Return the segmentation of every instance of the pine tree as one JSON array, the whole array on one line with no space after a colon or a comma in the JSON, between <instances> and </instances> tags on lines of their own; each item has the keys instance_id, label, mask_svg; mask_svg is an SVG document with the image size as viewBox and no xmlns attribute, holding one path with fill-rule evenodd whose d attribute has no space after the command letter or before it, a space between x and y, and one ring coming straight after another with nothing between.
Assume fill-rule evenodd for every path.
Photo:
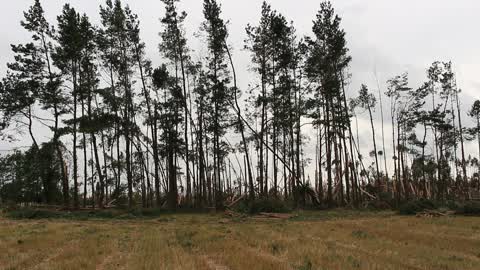
<instances>
[{"instance_id":1,"label":"pine tree","mask_svg":"<svg viewBox=\"0 0 480 270\"><path fill-rule=\"evenodd\" d=\"M105 6L100 6L101 28L97 30L96 41L102 65L107 71L110 85L108 91L103 91L102 96L105 104L108 108L115 116L116 121L111 140L115 147L111 147L110 161L116 165L111 167L115 177L115 193L119 193L121 189L121 181L123 165L123 153L120 148L121 140L121 124L120 109L121 103L120 92L118 82L118 72L121 59L120 42L120 37L119 32L123 26L121 12L116 12L115 7L120 6L114 3L110 0L106 0Z\"/></svg>"},{"instance_id":2,"label":"pine tree","mask_svg":"<svg viewBox=\"0 0 480 270\"><path fill-rule=\"evenodd\" d=\"M213 164L214 162L213 174L216 188L215 193L216 208L223 208L223 186L226 181L221 177L226 157L228 153L227 144L222 139L231 121L230 109L231 105L231 100L236 93L231 91L232 89L228 87L230 80L230 76L228 68L228 58L225 44L228 34L226 26L221 16L221 11L220 7L215 0L204 0L204 13L205 21L202 26L207 36L207 44L209 51L208 61L207 78L209 81L211 101L213 108L208 129L212 133L213 141Z\"/></svg>"},{"instance_id":3,"label":"pine tree","mask_svg":"<svg viewBox=\"0 0 480 270\"><path fill-rule=\"evenodd\" d=\"M127 19L127 29L129 34L129 38L133 47L133 54L140 73L142 91L147 109L147 116L146 123L150 128L152 136L152 148L154 163L154 179L156 203L159 207L161 202L160 193L160 177L159 173L160 167L160 163L158 149L158 140L157 117L158 113L152 101L152 98L148 87L147 76L151 76L152 70L150 61L145 59L145 44L140 39L140 23L136 14L133 14L127 7L126 11Z\"/></svg>"},{"instance_id":4,"label":"pine tree","mask_svg":"<svg viewBox=\"0 0 480 270\"><path fill-rule=\"evenodd\" d=\"M53 48L52 41L54 37L54 30L47 21L42 7L39 0L35 0L34 4L30 7L28 11L24 13L24 19L21 23L24 29L32 34L33 43L28 46L31 51L38 55L38 62L34 64L37 65L35 77L41 82L40 93L39 91L40 103L44 109L52 111L54 119L54 125L50 127L53 132L53 136L52 141L55 146L57 156L60 161L58 166L60 167L62 178L62 187L63 199L65 207L69 207L70 203L69 188L69 183L66 165L64 159L63 146L60 137L64 135L65 131L60 128L60 117L69 111L66 106L68 102L66 97L61 88L62 81L59 75L53 70L52 56Z\"/></svg>"},{"instance_id":5,"label":"pine tree","mask_svg":"<svg viewBox=\"0 0 480 270\"><path fill-rule=\"evenodd\" d=\"M255 27L250 25L247 26L246 30L248 37L246 41L245 48L251 52L251 59L254 65L254 70L259 74L260 78L261 94L255 97L254 103L260 111L260 131L256 142L259 152L258 164L259 180L259 192L262 196L266 196L267 192L264 188L267 182L267 166L265 166L265 156L268 156L268 152L265 149L264 140L267 136L267 112L268 108L267 87L270 68L271 70L270 62L268 61L271 50L269 46L269 33L271 22L271 15L272 13L271 6L264 2L263 2L260 22L258 26Z\"/></svg>"},{"instance_id":6,"label":"pine tree","mask_svg":"<svg viewBox=\"0 0 480 270\"><path fill-rule=\"evenodd\" d=\"M188 100L186 71L188 59L188 50L185 36L184 38L183 22L187 15L185 12L178 13L176 3L180 0L162 0L165 6L166 12L165 16L161 19L164 29L160 34L162 38L162 42L160 45L160 49L164 56L171 61L175 69L175 82L182 90L182 98L177 98L176 93L177 95L176 89L172 90L175 98L174 101L182 101L184 116L183 115L184 142L185 146L183 150L185 155L185 163L187 191L189 191L191 185L190 172L190 161L188 133L189 119L189 109L187 99ZM172 177L170 184L173 188L169 188L170 195L169 197L170 207L175 209L177 202L172 200L177 197L176 182L174 185ZM173 167L169 169L173 172ZM186 197L190 197L189 193Z\"/></svg>"},{"instance_id":7,"label":"pine tree","mask_svg":"<svg viewBox=\"0 0 480 270\"><path fill-rule=\"evenodd\" d=\"M117 146L116 150L117 154L116 189L120 190L121 171L123 162L121 161L122 157L120 135L123 135L125 148L125 156L124 160L127 183L127 189L129 206L133 207L134 201L132 157L134 141L138 131L138 127L135 122L137 108L135 102L134 84L136 80L133 80L134 68L138 63L135 44L140 45L134 30L136 22L132 21L134 16L128 7L123 8L121 0L107 0L105 7L101 7L102 28L99 34L98 45L101 52L103 63L109 72L110 80L110 93L103 93L108 102L115 112L116 126L115 134Z\"/></svg>"},{"instance_id":8,"label":"pine tree","mask_svg":"<svg viewBox=\"0 0 480 270\"><path fill-rule=\"evenodd\" d=\"M199 205L202 206L210 202L207 193L207 177L208 171L207 167L206 146L205 144L207 136L206 127L206 120L208 112L212 111L209 94L210 86L205 71L200 68L198 77L194 91L195 97L197 124L196 138L198 151L198 161L199 199Z\"/></svg>"},{"instance_id":9,"label":"pine tree","mask_svg":"<svg viewBox=\"0 0 480 270\"><path fill-rule=\"evenodd\" d=\"M316 113L316 122L325 126L326 146L327 195L328 205L333 206L333 179L332 175L333 167L335 163L337 174L341 166L341 162L338 158L338 151L336 151L340 145L338 140L343 129L350 127L350 121L347 107L345 100L344 86L345 72L351 60L346 45L345 34L344 30L340 28L341 18L335 12L330 2L326 1L321 3L321 8L317 15L313 28L314 38L307 39L308 50L308 54L306 62L306 74L308 78L316 87L314 91L315 98L313 102L315 108L324 108L322 118ZM334 161L332 158L332 153L336 153ZM340 189L342 195L344 190Z\"/></svg>"},{"instance_id":10,"label":"pine tree","mask_svg":"<svg viewBox=\"0 0 480 270\"><path fill-rule=\"evenodd\" d=\"M170 209L175 210L178 202L177 173L176 155L181 154L183 141L182 140L179 132L178 127L183 121L182 115L183 105L183 96L181 87L178 85L175 77L170 76L165 65L164 65L154 70L153 75L153 83L157 89L162 90L161 97L161 101L159 104L160 110L159 127L163 132L159 139L163 143L160 145L161 149L160 153L166 157L167 167L168 185L167 204Z\"/></svg>"},{"instance_id":11,"label":"pine tree","mask_svg":"<svg viewBox=\"0 0 480 270\"><path fill-rule=\"evenodd\" d=\"M73 110L73 117L71 126L73 139L73 175L74 187L73 191L74 201L74 208L78 209L79 205L78 190L78 172L77 149L77 121L78 87L78 81L79 73L81 54L81 38L79 26L80 22L80 15L67 4L63 8L62 15L58 16L58 30L56 38L58 43L52 58L55 64L66 78L66 80L70 80L72 84Z\"/></svg>"},{"instance_id":12,"label":"pine tree","mask_svg":"<svg viewBox=\"0 0 480 270\"><path fill-rule=\"evenodd\" d=\"M116 118L108 114L103 113L103 109L99 107L97 96L99 94L104 97L106 96L99 87L99 81L97 77L99 68L95 62L97 55L96 32L86 15L82 15L80 19L79 31L81 36L81 67L80 71L81 77L79 82L81 103L85 106L84 111L86 115L82 115L80 122L80 131L85 134L89 134L91 147L92 171L92 198L95 197L100 208L103 208L106 198L107 177L105 163L102 168L99 146L102 146L97 140L98 133L102 137L103 131L111 128ZM95 196L95 189L93 181L93 170L95 170L100 184L96 190L98 196ZM106 158L104 152L104 162ZM86 151L84 147L84 156ZM83 143L86 144L85 140Z\"/></svg>"}]
</instances>

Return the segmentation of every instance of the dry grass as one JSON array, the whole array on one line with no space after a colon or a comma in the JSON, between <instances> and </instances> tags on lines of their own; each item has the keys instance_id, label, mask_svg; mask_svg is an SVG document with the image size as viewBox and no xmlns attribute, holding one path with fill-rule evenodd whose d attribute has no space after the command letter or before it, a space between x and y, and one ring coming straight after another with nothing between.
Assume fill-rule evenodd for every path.
<instances>
[{"instance_id":1,"label":"dry grass","mask_svg":"<svg viewBox=\"0 0 480 270\"><path fill-rule=\"evenodd\" d=\"M292 220L275 220L227 219L217 215L171 215L155 219L126 221L114 220L66 221L59 220L17 221L0 218L0 269L46 269L50 270L85 269L205 269L219 270L236 269L303 269L464 269L480 270L480 218L462 217L423 218L396 216L390 213L370 214L339 211L331 212L300 213L299 217Z\"/></svg>"}]
</instances>

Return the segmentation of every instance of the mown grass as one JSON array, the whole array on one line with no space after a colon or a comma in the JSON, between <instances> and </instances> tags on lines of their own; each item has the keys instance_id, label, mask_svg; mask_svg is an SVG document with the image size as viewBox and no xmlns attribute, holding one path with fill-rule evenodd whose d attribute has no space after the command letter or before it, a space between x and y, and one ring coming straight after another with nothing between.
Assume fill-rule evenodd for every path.
<instances>
[{"instance_id":1,"label":"mown grass","mask_svg":"<svg viewBox=\"0 0 480 270\"><path fill-rule=\"evenodd\" d=\"M421 218L406 216L398 216L391 212L380 212L337 210L335 211L297 212L294 218L287 220L260 220L249 218L229 218L219 214L162 214L145 218L88 219L84 220L55 218L43 219L22 219L0 218L0 269L181 269L266 269L311 269L480 269L480 217L459 217Z\"/></svg>"}]
</instances>

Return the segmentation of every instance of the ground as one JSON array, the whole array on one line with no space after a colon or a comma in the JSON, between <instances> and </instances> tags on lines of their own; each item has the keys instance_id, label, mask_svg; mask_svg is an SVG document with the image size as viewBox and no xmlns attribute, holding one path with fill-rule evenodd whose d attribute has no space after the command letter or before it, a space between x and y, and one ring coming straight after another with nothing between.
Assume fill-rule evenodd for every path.
<instances>
[{"instance_id":1,"label":"ground","mask_svg":"<svg viewBox=\"0 0 480 270\"><path fill-rule=\"evenodd\" d=\"M58 219L28 220L17 220L0 218L0 269L46 269L50 270L85 269L207 269L217 270L238 269L276 269L346 269L463 269L480 269L480 217L446 217L432 218L400 216L390 212L375 213L365 212L353 212L344 210L329 212L299 212L297 217L286 220L243 218L230 218L220 214L186 214L168 215L147 219L62 220Z\"/></svg>"}]
</instances>

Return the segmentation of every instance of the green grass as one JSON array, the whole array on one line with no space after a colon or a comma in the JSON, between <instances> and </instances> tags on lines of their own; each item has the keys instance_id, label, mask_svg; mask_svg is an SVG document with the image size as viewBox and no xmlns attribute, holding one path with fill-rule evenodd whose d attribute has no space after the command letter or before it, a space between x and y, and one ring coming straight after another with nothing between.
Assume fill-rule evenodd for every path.
<instances>
[{"instance_id":1,"label":"green grass","mask_svg":"<svg viewBox=\"0 0 480 270\"><path fill-rule=\"evenodd\" d=\"M119 220L149 219L168 216L175 213L162 209L137 209L125 210L117 209L95 210L71 211L65 211L45 209L21 208L15 210L7 211L4 215L6 218L22 220L23 219L52 219L75 220L88 220L97 219L106 220L110 219ZM178 215L182 215L196 213L203 213L205 212L189 209L181 209L174 214Z\"/></svg>"}]
</instances>

